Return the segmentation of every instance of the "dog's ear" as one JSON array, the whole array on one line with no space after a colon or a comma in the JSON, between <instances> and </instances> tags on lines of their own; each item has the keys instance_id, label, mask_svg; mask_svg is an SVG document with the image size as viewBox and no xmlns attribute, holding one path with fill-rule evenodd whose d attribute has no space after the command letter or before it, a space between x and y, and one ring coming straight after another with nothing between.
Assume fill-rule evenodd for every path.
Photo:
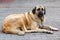
<instances>
[{"instance_id":1,"label":"dog's ear","mask_svg":"<svg viewBox=\"0 0 60 40\"><path fill-rule=\"evenodd\" d=\"M44 16L46 13L46 9L44 7Z\"/></svg>"},{"instance_id":2,"label":"dog's ear","mask_svg":"<svg viewBox=\"0 0 60 40\"><path fill-rule=\"evenodd\" d=\"M35 14L36 8L36 7L32 9L32 13Z\"/></svg>"}]
</instances>

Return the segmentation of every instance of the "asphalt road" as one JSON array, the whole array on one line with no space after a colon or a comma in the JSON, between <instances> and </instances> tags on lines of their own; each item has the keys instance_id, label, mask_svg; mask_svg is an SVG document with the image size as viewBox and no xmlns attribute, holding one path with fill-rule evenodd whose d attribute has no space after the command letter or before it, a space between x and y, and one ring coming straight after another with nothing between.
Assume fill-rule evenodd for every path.
<instances>
[{"instance_id":1,"label":"asphalt road","mask_svg":"<svg viewBox=\"0 0 60 40\"><path fill-rule=\"evenodd\" d=\"M56 27L60 29L60 0L16 0L10 3L6 3L0 4L0 40L60 40L60 31L56 32L53 33L55 34L51 34L39 33L32 33L26 34L23 36L16 35L12 34L6 34L1 32L2 30L2 25L3 19L7 16L11 14L15 14L16 13L17 14L29 11L33 9L36 5L41 5L41 4L45 6L46 8L46 13L45 18L46 16L46 20L45 24L50 25Z\"/></svg>"}]
</instances>

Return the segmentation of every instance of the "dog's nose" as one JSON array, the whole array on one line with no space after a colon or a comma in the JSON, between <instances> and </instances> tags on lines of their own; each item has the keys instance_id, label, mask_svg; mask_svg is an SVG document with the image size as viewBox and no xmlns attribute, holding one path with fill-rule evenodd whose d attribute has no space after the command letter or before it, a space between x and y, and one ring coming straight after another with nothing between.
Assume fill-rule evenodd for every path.
<instances>
[{"instance_id":1,"label":"dog's nose","mask_svg":"<svg viewBox=\"0 0 60 40\"><path fill-rule=\"evenodd\" d=\"M43 12L40 11L38 14L39 17L42 17L43 16Z\"/></svg>"}]
</instances>

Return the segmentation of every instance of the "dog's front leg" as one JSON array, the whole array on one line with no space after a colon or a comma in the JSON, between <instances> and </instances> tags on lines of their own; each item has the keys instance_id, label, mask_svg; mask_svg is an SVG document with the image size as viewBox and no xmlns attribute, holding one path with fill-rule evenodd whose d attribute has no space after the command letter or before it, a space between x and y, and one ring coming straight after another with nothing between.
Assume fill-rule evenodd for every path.
<instances>
[{"instance_id":1,"label":"dog's front leg","mask_svg":"<svg viewBox=\"0 0 60 40\"><path fill-rule=\"evenodd\" d=\"M49 29L54 31L58 31L60 29L47 25L43 25L44 30L45 29Z\"/></svg>"},{"instance_id":2,"label":"dog's front leg","mask_svg":"<svg viewBox=\"0 0 60 40\"><path fill-rule=\"evenodd\" d=\"M40 29L37 27L32 26L31 29L32 30L27 30L26 28L25 32L29 33L34 32L32 33L38 32L43 33L47 33L52 34L54 32L50 31L49 31L45 29Z\"/></svg>"},{"instance_id":3,"label":"dog's front leg","mask_svg":"<svg viewBox=\"0 0 60 40\"><path fill-rule=\"evenodd\" d=\"M40 28L36 30L39 32L44 33L53 34L53 31L49 31L45 29L40 29Z\"/></svg>"},{"instance_id":4,"label":"dog's front leg","mask_svg":"<svg viewBox=\"0 0 60 40\"><path fill-rule=\"evenodd\" d=\"M45 29L41 29L37 27L36 26L34 30L30 30L28 31L35 32L44 33L53 34L53 31L49 31Z\"/></svg>"}]
</instances>

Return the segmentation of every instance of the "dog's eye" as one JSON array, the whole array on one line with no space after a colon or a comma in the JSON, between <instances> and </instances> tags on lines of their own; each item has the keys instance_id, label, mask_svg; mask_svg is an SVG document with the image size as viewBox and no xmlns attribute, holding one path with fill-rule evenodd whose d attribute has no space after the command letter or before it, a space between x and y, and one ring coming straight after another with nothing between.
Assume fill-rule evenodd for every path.
<instances>
[{"instance_id":1,"label":"dog's eye","mask_svg":"<svg viewBox=\"0 0 60 40\"><path fill-rule=\"evenodd\" d=\"M42 7L42 12L44 10Z\"/></svg>"},{"instance_id":2,"label":"dog's eye","mask_svg":"<svg viewBox=\"0 0 60 40\"><path fill-rule=\"evenodd\" d=\"M36 10L39 11L41 9L39 8Z\"/></svg>"}]
</instances>

